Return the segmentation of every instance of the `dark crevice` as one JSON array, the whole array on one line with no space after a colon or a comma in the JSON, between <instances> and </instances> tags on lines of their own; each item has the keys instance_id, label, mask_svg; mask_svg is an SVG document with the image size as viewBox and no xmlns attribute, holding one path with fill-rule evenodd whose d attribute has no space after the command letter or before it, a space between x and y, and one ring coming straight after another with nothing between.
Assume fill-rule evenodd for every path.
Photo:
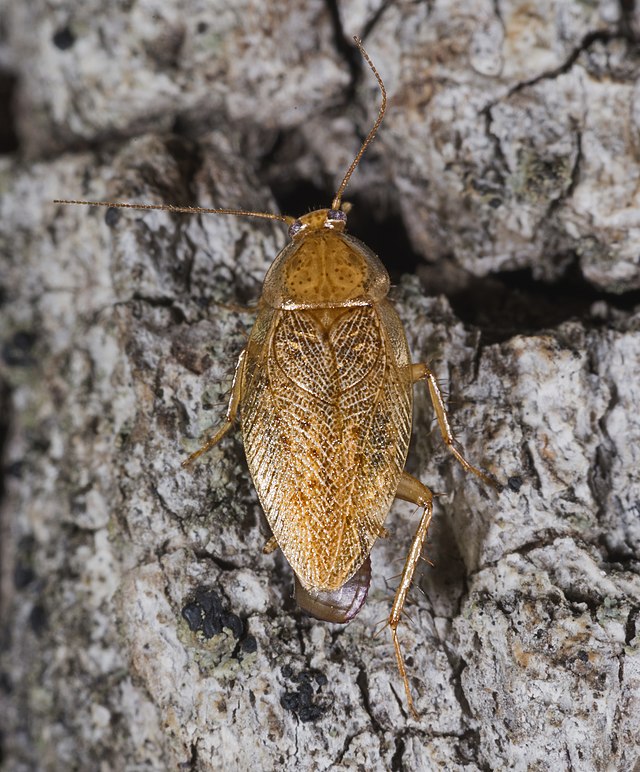
<instances>
[{"instance_id":1,"label":"dark crevice","mask_svg":"<svg viewBox=\"0 0 640 772\"><path fill-rule=\"evenodd\" d=\"M0 508L4 500L5 492L5 475L11 472L5 467L5 451L10 429L10 411L11 395L9 386L5 381L0 379Z\"/></svg>"},{"instance_id":2,"label":"dark crevice","mask_svg":"<svg viewBox=\"0 0 640 772\"><path fill-rule=\"evenodd\" d=\"M391 770L394 772L403 772L405 768L403 762L403 758L405 750L405 743L402 736L398 735L395 739L395 749L391 761Z\"/></svg>"},{"instance_id":3,"label":"dark crevice","mask_svg":"<svg viewBox=\"0 0 640 772\"><path fill-rule=\"evenodd\" d=\"M191 742L191 747L190 745L191 752L189 760L187 762L188 768L192 770L196 770L198 766L198 757L197 740Z\"/></svg>"},{"instance_id":4,"label":"dark crevice","mask_svg":"<svg viewBox=\"0 0 640 772\"><path fill-rule=\"evenodd\" d=\"M166 297L156 296L158 297L147 296L136 292L131 297L129 302L135 301L144 303L154 308L173 308L175 300L173 297ZM125 305L127 304L123 301L118 304L121 305Z\"/></svg>"},{"instance_id":5,"label":"dark crevice","mask_svg":"<svg viewBox=\"0 0 640 772\"><path fill-rule=\"evenodd\" d=\"M491 772L491 767L485 762L480 759L480 748L481 742L480 731L475 729L469 729L460 737L460 741L456 747L456 752L461 764L465 767L471 763L475 765L481 772Z\"/></svg>"},{"instance_id":6,"label":"dark crevice","mask_svg":"<svg viewBox=\"0 0 640 772\"><path fill-rule=\"evenodd\" d=\"M638 43L639 31L637 27L638 23L636 20L636 0L620 0L620 11L621 15L619 24L620 34L633 43Z\"/></svg>"},{"instance_id":7,"label":"dark crevice","mask_svg":"<svg viewBox=\"0 0 640 772\"><path fill-rule=\"evenodd\" d=\"M361 38L364 42L377 25L381 18L389 7L393 5L392 0L385 0L371 16L365 23L361 33Z\"/></svg>"},{"instance_id":8,"label":"dark crevice","mask_svg":"<svg viewBox=\"0 0 640 772\"><path fill-rule=\"evenodd\" d=\"M0 516L2 513L2 508L6 491L5 486L5 477L11 474L12 470L7 467L5 457L5 451L10 430L11 402L11 392L8 384L4 380L0 379ZM7 567L3 564L3 560L6 556L10 565L11 560L8 555L4 550L0 550L0 573L4 573ZM3 594L0 594L0 618L6 618L3 613L8 611L8 609L3 608L5 599ZM8 643L3 634L0 638L3 647ZM4 531L3 524L0 518L0 530ZM5 549L10 545L4 544Z\"/></svg>"},{"instance_id":9,"label":"dark crevice","mask_svg":"<svg viewBox=\"0 0 640 772\"><path fill-rule=\"evenodd\" d=\"M456 699L463 713L466 717L473 718L474 714L466 696L462 683L462 674L467 666L467 662L461 658L456 666L447 650L449 648L445 646L443 649L447 655L452 671L452 683Z\"/></svg>"},{"instance_id":10,"label":"dark crevice","mask_svg":"<svg viewBox=\"0 0 640 772\"><path fill-rule=\"evenodd\" d=\"M389 272L393 283L397 283L404 273L419 273L427 295L448 297L456 314L463 322L481 330L483 344L498 343L518 334L529 335L556 327L567 320L576 319L594 327L603 322L594 319L591 310L594 303L601 301L622 312L631 312L640 302L640 290L619 294L601 291L589 284L582 275L578 255L564 254L567 267L563 275L552 284L535 278L531 268L502 272L485 277L476 277L462 269L451 256L429 265L413 249L399 210L391 208L381 214L379 203L362 192L350 197L347 191L346 198L354 205L349 217L348 230L378 254ZM315 209L327 207L335 192L329 178L312 180L280 176L278 180L270 179L273 194L283 212L296 216ZM361 57L342 29L337 0L326 0L332 19L337 49L344 58L351 73L351 84L344 96L347 102L353 97L358 79L363 75ZM569 70L582 52L598 41L608 42L623 33L600 30L588 33L560 67L515 85L509 95L546 78L551 78ZM291 154L303 155L302 138L294 133L279 136L268 159L263 159L263 179L268 180L274 159L289 156L289 167L293 168ZM577 183L582 153L580 134L568 196ZM388 7L383 3L369 21L367 33ZM490 137L491 108L490 104L483 112ZM493 136L498 159L504 161L499 141ZM624 0L627 18L634 4Z\"/></svg>"},{"instance_id":11,"label":"dark crevice","mask_svg":"<svg viewBox=\"0 0 640 772\"><path fill-rule=\"evenodd\" d=\"M631 646L638 633L637 628L637 622L640 611L640 606L633 606L629 612L625 627L625 641L626 645Z\"/></svg>"},{"instance_id":12,"label":"dark crevice","mask_svg":"<svg viewBox=\"0 0 640 772\"><path fill-rule=\"evenodd\" d=\"M361 692L362 698L363 706L370 719L372 725L375 731L381 735L383 734L383 729L374 714L371 707L368 679L367 673L365 668L361 665L356 679L356 683Z\"/></svg>"},{"instance_id":13,"label":"dark crevice","mask_svg":"<svg viewBox=\"0 0 640 772\"><path fill-rule=\"evenodd\" d=\"M634 573L640 573L640 562L636 551L634 547L626 542L619 542L616 537L608 533L602 533L596 541L596 543L602 555L603 565L608 572L617 571L628 571Z\"/></svg>"},{"instance_id":14,"label":"dark crevice","mask_svg":"<svg viewBox=\"0 0 640 772\"><path fill-rule=\"evenodd\" d=\"M380 216L361 193L348 198L354 207L349 214L348 231L361 240L378 255L391 275L392 283L397 284L403 274L418 273L427 296L447 296L456 315L466 324L478 328L482 333L482 342L487 345L507 340L517 334L529 335L556 327L565 321L576 319L594 327L600 323L591 313L592 305L600 300L620 312L632 312L640 303L640 289L619 294L606 292L593 287L583 276L577 255L567 255L567 267L563 275L552 283L535 278L531 268L500 272L483 277L474 276L459 265L451 255L433 263L427 263L413 248L399 212L391 210ZM281 211L296 216L314 209L328 207L334 192L328 183L323 189L309 181L288 179L271 187Z\"/></svg>"},{"instance_id":15,"label":"dark crevice","mask_svg":"<svg viewBox=\"0 0 640 772\"><path fill-rule=\"evenodd\" d=\"M389 272L393 284L398 283L403 274L418 273L427 296L447 295L455 313L465 324L474 326L482 332L482 342L487 345L507 340L517 334L529 335L553 328L570 319L576 319L595 327L600 322L591 315L592 305L601 300L617 311L632 312L640 302L640 289L620 294L605 292L594 287L584 279L577 254L567 254L564 274L552 283L535 278L531 268L500 272L483 277L474 276L459 265L452 256L442 258L434 263L427 263L413 248L399 211L392 208L381 214L376 204L365 195L359 193L347 197L353 207L349 214L348 231L369 246L380 258ZM322 186L310 181L290 177L271 182L271 189L281 211L296 216L315 209L328 207L335 192L328 179ZM574 175L578 174L581 152L580 145L574 166Z\"/></svg>"},{"instance_id":16,"label":"dark crevice","mask_svg":"<svg viewBox=\"0 0 640 772\"><path fill-rule=\"evenodd\" d=\"M346 35L343 29L337 0L326 0L326 4L332 24L334 39L334 44L338 53L345 61L350 74L350 83L344 95L344 99L347 104L353 101L357 84L362 75L362 58L352 39Z\"/></svg>"},{"instance_id":17,"label":"dark crevice","mask_svg":"<svg viewBox=\"0 0 640 772\"><path fill-rule=\"evenodd\" d=\"M280 212L291 216L298 217L311 211L322 208L328 208L335 193L329 185L322 188L310 180L290 178L286 180L282 179L271 183L271 192L277 203ZM286 141L284 137L280 137L279 144Z\"/></svg>"},{"instance_id":18,"label":"dark crevice","mask_svg":"<svg viewBox=\"0 0 640 772\"><path fill-rule=\"evenodd\" d=\"M236 571L240 570L240 566L232 561L222 558L204 550L194 550L195 556L200 560L209 560L212 562L223 572Z\"/></svg>"},{"instance_id":19,"label":"dark crevice","mask_svg":"<svg viewBox=\"0 0 640 772\"><path fill-rule=\"evenodd\" d=\"M504 341L517 334L531 335L539 331L553 328L570 319L577 319L593 327L601 323L591 315L592 304L602 300L618 311L631 312L640 304L640 289L621 294L608 293L595 288L584 279L576 257L571 261L563 276L552 284L535 278L530 268L507 272L501 272L484 277L476 277L466 272L450 258L444 258L436 263L422 266L418 271L428 295L446 294L456 315L465 323L479 328L483 335L483 344L489 344Z\"/></svg>"},{"instance_id":20,"label":"dark crevice","mask_svg":"<svg viewBox=\"0 0 640 772\"><path fill-rule=\"evenodd\" d=\"M516 93L524 89L534 85L544 80L557 78L561 75L569 72L582 53L589 49L594 43L598 42L607 43L615 39L624 36L620 33L614 32L607 30L596 30L586 34L578 46L572 50L563 63L554 69L542 72L529 79L521 81L510 89L505 98L508 99Z\"/></svg>"},{"instance_id":21,"label":"dark crevice","mask_svg":"<svg viewBox=\"0 0 640 772\"><path fill-rule=\"evenodd\" d=\"M355 736L358 735L347 734L343 743L343 745L335 760L335 767L339 769L343 762L344 758L348 751Z\"/></svg>"},{"instance_id":22,"label":"dark crevice","mask_svg":"<svg viewBox=\"0 0 640 772\"><path fill-rule=\"evenodd\" d=\"M580 169L583 158L582 137L582 133L576 125L575 133L576 137L576 155L571 172L570 182L563 196L555 200L557 207L563 199L568 199L572 197L578 185L580 176Z\"/></svg>"},{"instance_id":23,"label":"dark crevice","mask_svg":"<svg viewBox=\"0 0 640 772\"><path fill-rule=\"evenodd\" d=\"M15 126L14 105L14 101L17 84L17 78L14 73L6 70L0 70L0 114L4 116L0 124L0 155L4 155L16 152L19 148L19 141Z\"/></svg>"}]
</instances>

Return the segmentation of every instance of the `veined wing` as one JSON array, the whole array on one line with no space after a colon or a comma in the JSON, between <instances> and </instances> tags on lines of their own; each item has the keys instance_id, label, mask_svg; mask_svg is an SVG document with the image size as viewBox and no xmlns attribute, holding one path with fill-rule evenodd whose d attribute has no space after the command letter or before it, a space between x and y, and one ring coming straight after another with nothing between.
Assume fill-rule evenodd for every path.
<instances>
[{"instance_id":1,"label":"veined wing","mask_svg":"<svg viewBox=\"0 0 640 772\"><path fill-rule=\"evenodd\" d=\"M260 348L249 346L241 412L245 449L256 489L277 542L303 584L320 589L333 589L342 585L366 558L380 532L403 470L411 429L411 382L406 362L398 362L375 307L362 306L339 309L280 311L274 315L271 331Z\"/></svg>"}]
</instances>

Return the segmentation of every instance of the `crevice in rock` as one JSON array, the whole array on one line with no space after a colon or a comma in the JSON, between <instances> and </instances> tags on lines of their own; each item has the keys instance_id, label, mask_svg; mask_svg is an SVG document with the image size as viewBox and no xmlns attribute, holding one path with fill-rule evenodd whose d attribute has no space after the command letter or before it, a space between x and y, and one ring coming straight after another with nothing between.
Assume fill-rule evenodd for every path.
<instances>
[{"instance_id":1,"label":"crevice in rock","mask_svg":"<svg viewBox=\"0 0 640 772\"><path fill-rule=\"evenodd\" d=\"M382 728L374 714L371 707L368 679L367 672L364 666L361 665L358 670L358 674L356 678L356 683L361 693L363 706L370 719L372 725L375 731L382 735L384 733Z\"/></svg>"},{"instance_id":2,"label":"crevice in rock","mask_svg":"<svg viewBox=\"0 0 640 772\"><path fill-rule=\"evenodd\" d=\"M621 15L619 27L621 34L632 43L638 43L638 33L636 17L636 0L620 0L620 9Z\"/></svg>"},{"instance_id":3,"label":"crevice in rock","mask_svg":"<svg viewBox=\"0 0 640 772\"><path fill-rule=\"evenodd\" d=\"M19 150L19 138L15 127L14 104L15 95L17 84L17 76L12 72L8 70L0 69L0 114L5 115L4 119L0 123L0 155L5 155L14 153Z\"/></svg>"},{"instance_id":4,"label":"crevice in rock","mask_svg":"<svg viewBox=\"0 0 640 772\"><path fill-rule=\"evenodd\" d=\"M350 747L354 739L358 735L347 734L343 743L343 745L335 760L336 767L342 765L344 758Z\"/></svg>"},{"instance_id":5,"label":"crevice in rock","mask_svg":"<svg viewBox=\"0 0 640 772\"><path fill-rule=\"evenodd\" d=\"M640 611L640 606L634 606L630 609L625 626L625 643L630 646L637 634L637 622Z\"/></svg>"},{"instance_id":6,"label":"crevice in rock","mask_svg":"<svg viewBox=\"0 0 640 772\"><path fill-rule=\"evenodd\" d=\"M361 240L378 255L391 275L392 283L397 283L403 274L418 274L427 296L446 295L456 315L466 324L481 330L483 345L505 341L518 334L531 335L539 331L551 329L568 320L577 319L594 328L606 321L593 318L591 311L593 304L601 300L618 311L631 312L640 302L640 291L634 290L619 294L599 290L584 279L577 254L568 254L565 260L567 267L563 275L552 283L535 278L531 268L500 272L482 277L474 276L459 265L451 255L429 264L413 249L399 210L390 210L382 214L367 196L358 193L348 198L353 207L349 214L348 231ZM272 193L281 211L294 215L328 206L335 192L329 183L322 187L310 180L290 178L271 183ZM580 151L574 166L574 173L578 174Z\"/></svg>"},{"instance_id":7,"label":"crevice in rock","mask_svg":"<svg viewBox=\"0 0 640 772\"><path fill-rule=\"evenodd\" d=\"M331 20L334 40L334 44L338 53L345 61L350 74L350 82L348 87L344 94L344 99L345 103L349 103L353 101L357 84L362 74L362 58L358 50L349 36L345 35L340 16L340 12L337 0L325 0L327 9Z\"/></svg>"},{"instance_id":8,"label":"crevice in rock","mask_svg":"<svg viewBox=\"0 0 640 772\"><path fill-rule=\"evenodd\" d=\"M5 450L10 429L11 409L11 390L6 380L0 379L0 507L2 506L5 494L5 476L8 472L5 463Z\"/></svg>"},{"instance_id":9,"label":"crevice in rock","mask_svg":"<svg viewBox=\"0 0 640 772\"><path fill-rule=\"evenodd\" d=\"M640 563L634 546L625 541L621 541L607 533L601 533L595 543L603 555L603 562L606 566L607 572L618 571L627 571L640 574Z\"/></svg>"},{"instance_id":10,"label":"crevice in rock","mask_svg":"<svg viewBox=\"0 0 640 772\"><path fill-rule=\"evenodd\" d=\"M361 38L364 42L375 28L388 8L392 7L394 4L392 0L384 0L380 5L373 13L365 23L361 32Z\"/></svg>"},{"instance_id":11,"label":"crevice in rock","mask_svg":"<svg viewBox=\"0 0 640 772\"><path fill-rule=\"evenodd\" d=\"M598 42L607 43L615 39L624 37L620 32L608 30L595 30L586 34L578 45L569 53L564 62L552 69L544 71L526 80L519 82L508 91L505 100L509 98L520 91L547 79L554 79L565 73L569 72L578 59L581 54L590 48L593 44Z\"/></svg>"},{"instance_id":12,"label":"crevice in rock","mask_svg":"<svg viewBox=\"0 0 640 772\"><path fill-rule=\"evenodd\" d=\"M461 765L465 766L472 762L481 772L492 772L490 766L480 758L480 734L478 730L474 729L469 729L461 736L460 741L456 747L456 752L459 758Z\"/></svg>"},{"instance_id":13,"label":"crevice in rock","mask_svg":"<svg viewBox=\"0 0 640 772\"><path fill-rule=\"evenodd\" d=\"M578 319L591 328L606 323L594 317L591 312L594 303L601 301L622 312L631 312L640 302L640 291L635 290L620 294L610 293L595 288L584 279L578 263L578 258L574 255L563 276L552 284L535 278L530 268L501 272L479 278L465 271L449 257L430 265L423 265L417 270L428 296L446 294L455 313L464 323L478 328L483 334L482 344L499 343L518 334L529 335L556 327L567 320Z\"/></svg>"},{"instance_id":14,"label":"crevice in rock","mask_svg":"<svg viewBox=\"0 0 640 772\"><path fill-rule=\"evenodd\" d=\"M395 738L395 749L391 761L391 768L392 772L404 772L405 767L404 766L403 758L406 746L402 735L397 735Z\"/></svg>"}]
</instances>

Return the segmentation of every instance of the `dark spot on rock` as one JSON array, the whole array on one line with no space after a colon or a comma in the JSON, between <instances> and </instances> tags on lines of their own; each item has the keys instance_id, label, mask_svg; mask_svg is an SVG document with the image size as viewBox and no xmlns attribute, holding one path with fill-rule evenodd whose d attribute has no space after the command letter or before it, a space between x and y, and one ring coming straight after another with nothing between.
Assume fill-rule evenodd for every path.
<instances>
[{"instance_id":1,"label":"dark spot on rock","mask_svg":"<svg viewBox=\"0 0 640 772\"><path fill-rule=\"evenodd\" d=\"M8 673L3 670L0 674L0 690L6 694L12 694L14 690L13 684L10 677Z\"/></svg>"},{"instance_id":2,"label":"dark spot on rock","mask_svg":"<svg viewBox=\"0 0 640 772\"><path fill-rule=\"evenodd\" d=\"M196 591L195 598L196 603L200 605L202 609L205 613L209 613L222 614L222 604L218 595L213 591L207 588L200 587Z\"/></svg>"},{"instance_id":3,"label":"dark spot on rock","mask_svg":"<svg viewBox=\"0 0 640 772\"><path fill-rule=\"evenodd\" d=\"M583 650L579 650L577 653L577 658L586 663L589 659L588 653L587 652Z\"/></svg>"},{"instance_id":4,"label":"dark spot on rock","mask_svg":"<svg viewBox=\"0 0 640 772\"><path fill-rule=\"evenodd\" d=\"M21 562L18 562L14 569L13 579L15 588L19 590L23 589L33 582L35 578L35 573L31 566L29 566Z\"/></svg>"},{"instance_id":5,"label":"dark spot on rock","mask_svg":"<svg viewBox=\"0 0 640 772\"><path fill-rule=\"evenodd\" d=\"M289 710L294 712L298 711L300 698L298 692L292 692L286 691L281 695L280 699L280 703L285 710Z\"/></svg>"},{"instance_id":6,"label":"dark spot on rock","mask_svg":"<svg viewBox=\"0 0 640 772\"><path fill-rule=\"evenodd\" d=\"M316 682L320 688L328 684L328 679L326 675L320 671L315 671L314 676Z\"/></svg>"},{"instance_id":7,"label":"dark spot on rock","mask_svg":"<svg viewBox=\"0 0 640 772\"><path fill-rule=\"evenodd\" d=\"M24 466L24 462L20 460L10 463L6 468L6 475L19 479L22 477Z\"/></svg>"},{"instance_id":8,"label":"dark spot on rock","mask_svg":"<svg viewBox=\"0 0 640 772\"><path fill-rule=\"evenodd\" d=\"M241 645L242 651L247 654L253 653L257 651L257 642L256 638L252 635L248 635L242 640Z\"/></svg>"},{"instance_id":9,"label":"dark spot on rock","mask_svg":"<svg viewBox=\"0 0 640 772\"><path fill-rule=\"evenodd\" d=\"M257 641L255 637L246 633L246 624L238 615L225 610L218 594L210 588L202 587L197 588L192 599L183 606L181 613L192 632L201 632L205 639L210 639L221 634L224 628L228 628L237 641L236 645L231 655L233 658L242 659L242 655L252 653L257 650Z\"/></svg>"},{"instance_id":10,"label":"dark spot on rock","mask_svg":"<svg viewBox=\"0 0 640 772\"><path fill-rule=\"evenodd\" d=\"M31 353L36 337L33 333L25 331L18 331L8 340L4 344L2 350L2 358L8 366L27 366L33 364L33 360Z\"/></svg>"},{"instance_id":11,"label":"dark spot on rock","mask_svg":"<svg viewBox=\"0 0 640 772\"><path fill-rule=\"evenodd\" d=\"M316 694L314 688L314 680L318 687L318 691L329 681L324 674L314 669L303 670L296 674L290 665L286 665L281 668L282 675L287 679L299 684L298 688L294 691L287 690L281 695L280 702L285 709L294 712L301 722L316 721L326 711L326 707L315 702Z\"/></svg>"},{"instance_id":12,"label":"dark spot on rock","mask_svg":"<svg viewBox=\"0 0 640 772\"><path fill-rule=\"evenodd\" d=\"M189 603L182 608L181 614L186 621L190 629L195 632L201 629L203 624L203 618L201 609L196 603Z\"/></svg>"},{"instance_id":13,"label":"dark spot on rock","mask_svg":"<svg viewBox=\"0 0 640 772\"><path fill-rule=\"evenodd\" d=\"M204 617L201 629L205 638L210 639L222 632L223 625L219 616L211 614L206 614Z\"/></svg>"},{"instance_id":14,"label":"dark spot on rock","mask_svg":"<svg viewBox=\"0 0 640 772\"><path fill-rule=\"evenodd\" d=\"M312 705L313 696L314 696L313 688L309 682L305 682L300 685L298 691L300 698L299 703L301 708L304 707L308 707Z\"/></svg>"},{"instance_id":15,"label":"dark spot on rock","mask_svg":"<svg viewBox=\"0 0 640 772\"><path fill-rule=\"evenodd\" d=\"M119 221L121 217L121 213L120 209L113 207L109 207L105 214L105 224L109 227L114 227Z\"/></svg>"},{"instance_id":16,"label":"dark spot on rock","mask_svg":"<svg viewBox=\"0 0 640 772\"><path fill-rule=\"evenodd\" d=\"M230 629L235 639L239 639L242 635L244 631L244 625L241 619L237 615L230 613L224 613L221 617L222 626Z\"/></svg>"},{"instance_id":17,"label":"dark spot on rock","mask_svg":"<svg viewBox=\"0 0 640 772\"><path fill-rule=\"evenodd\" d=\"M197 25L196 29L197 33L202 34L207 31L208 27L208 25L205 21L200 21Z\"/></svg>"},{"instance_id":18,"label":"dark spot on rock","mask_svg":"<svg viewBox=\"0 0 640 772\"><path fill-rule=\"evenodd\" d=\"M29 615L29 623L34 633L39 636L43 633L47 626L47 614L45 608L39 604L33 605L33 607Z\"/></svg>"},{"instance_id":19,"label":"dark spot on rock","mask_svg":"<svg viewBox=\"0 0 640 772\"><path fill-rule=\"evenodd\" d=\"M317 720L321 717L325 710L320 706L316 704L301 708L298 714L300 721L305 722L309 722Z\"/></svg>"},{"instance_id":20,"label":"dark spot on rock","mask_svg":"<svg viewBox=\"0 0 640 772\"><path fill-rule=\"evenodd\" d=\"M515 492L519 492L523 484L523 479L519 476L513 476L508 478L507 484L510 489Z\"/></svg>"},{"instance_id":21,"label":"dark spot on rock","mask_svg":"<svg viewBox=\"0 0 640 772\"><path fill-rule=\"evenodd\" d=\"M52 39L53 43L58 49L63 51L71 48L77 39L69 27L66 26L61 28L55 32Z\"/></svg>"}]
</instances>

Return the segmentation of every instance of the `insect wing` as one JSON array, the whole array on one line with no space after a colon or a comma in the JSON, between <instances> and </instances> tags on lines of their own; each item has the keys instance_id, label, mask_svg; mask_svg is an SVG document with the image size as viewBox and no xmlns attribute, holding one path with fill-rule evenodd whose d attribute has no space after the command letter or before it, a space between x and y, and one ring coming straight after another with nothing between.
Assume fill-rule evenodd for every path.
<instances>
[{"instance_id":1,"label":"insect wing","mask_svg":"<svg viewBox=\"0 0 640 772\"><path fill-rule=\"evenodd\" d=\"M303 310L264 310L258 318L248 346L241 412L245 450L256 489L275 538L304 586L329 590L342 586L367 557L391 505L406 458L411 428L412 393L406 340L396 313L387 302L373 306Z\"/></svg>"}]
</instances>

